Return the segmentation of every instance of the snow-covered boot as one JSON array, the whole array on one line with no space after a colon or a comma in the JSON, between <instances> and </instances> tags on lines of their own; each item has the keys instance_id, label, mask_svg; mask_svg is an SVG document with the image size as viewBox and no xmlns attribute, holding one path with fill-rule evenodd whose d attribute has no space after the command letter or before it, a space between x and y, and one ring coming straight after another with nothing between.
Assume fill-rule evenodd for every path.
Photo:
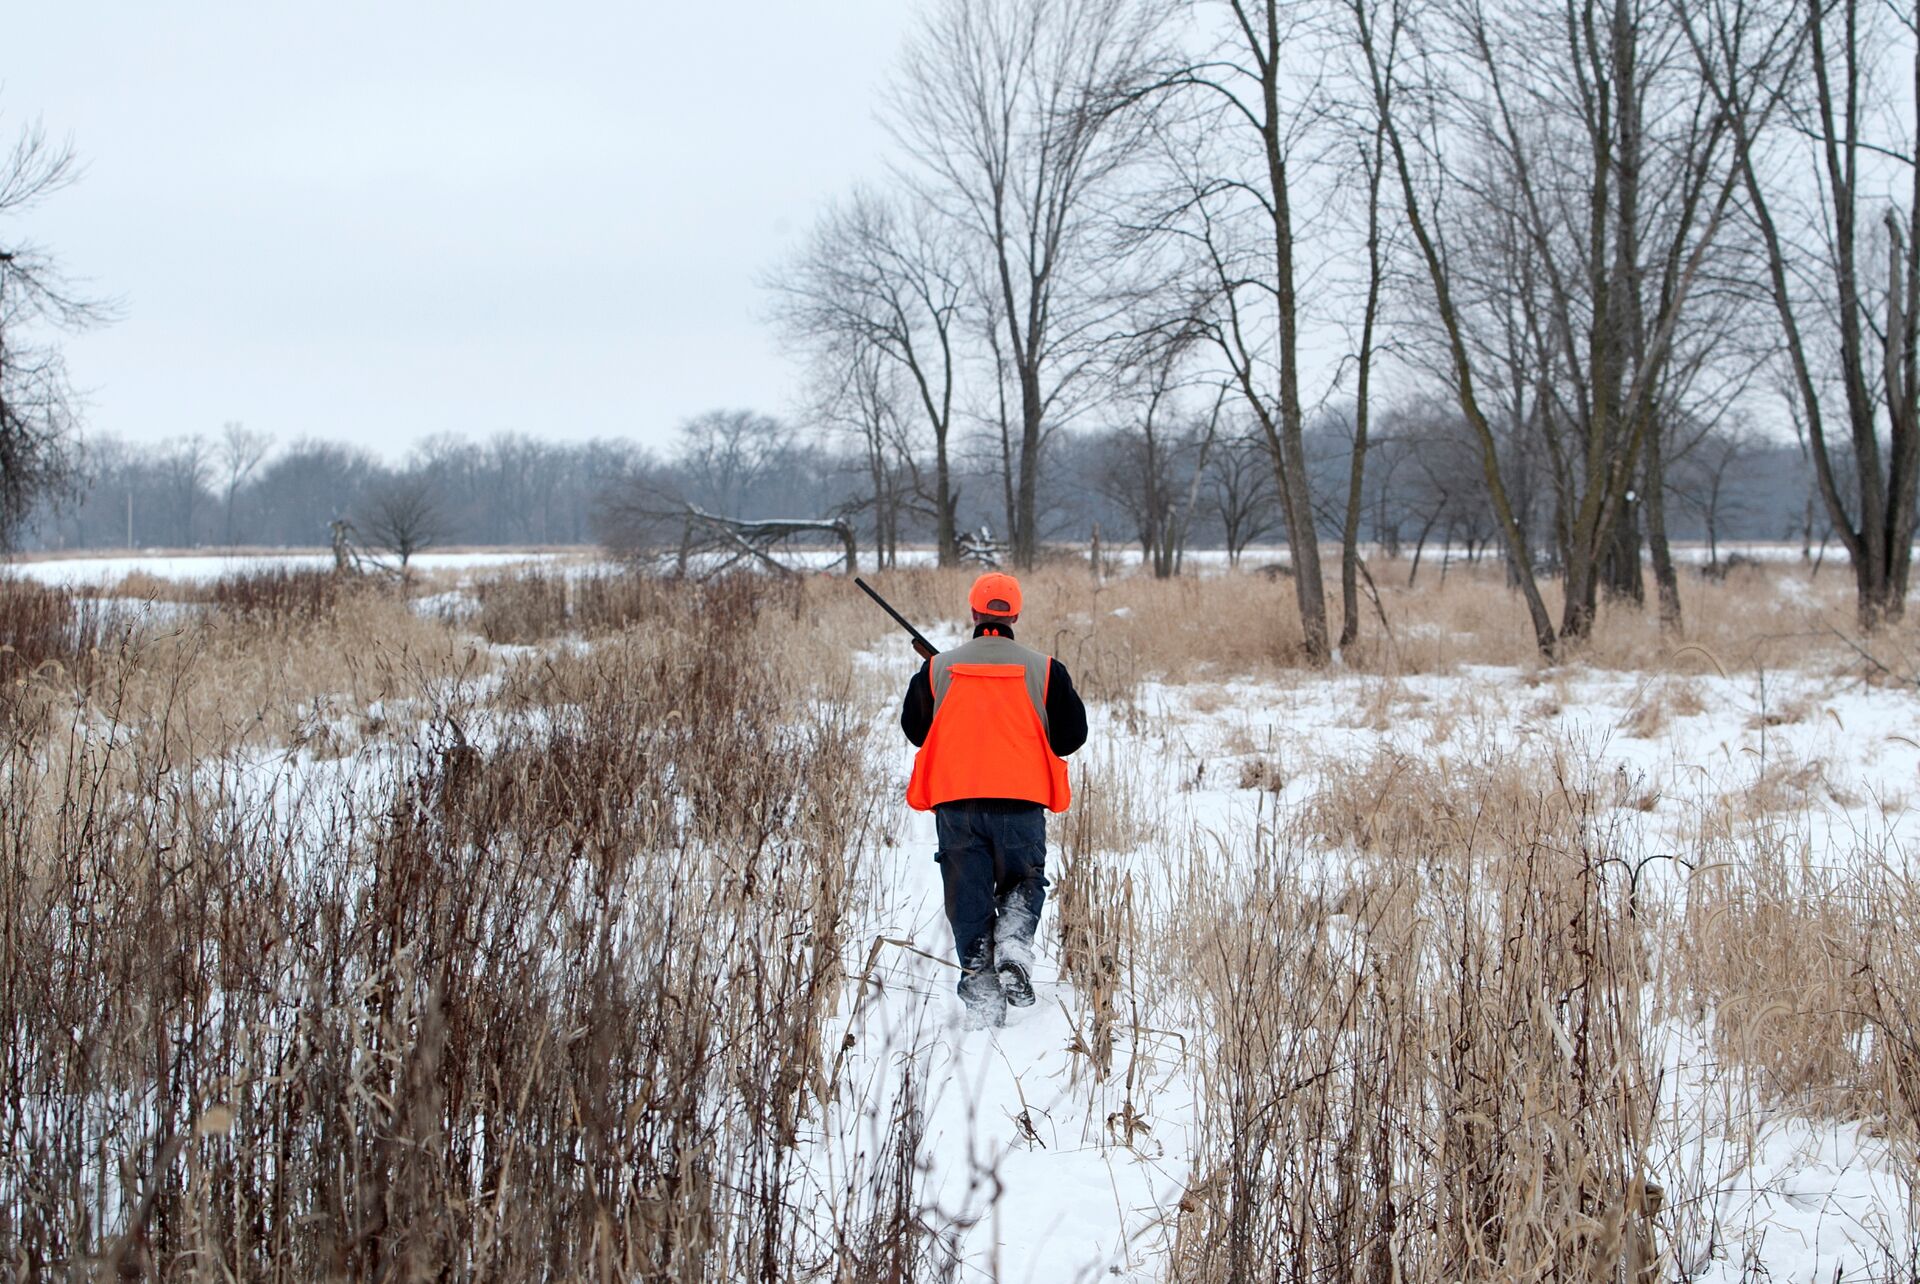
<instances>
[{"instance_id":1,"label":"snow-covered boot","mask_svg":"<svg viewBox=\"0 0 1920 1284\"><path fill-rule=\"evenodd\" d=\"M999 979L988 960L982 959L977 968L964 973L957 991L963 1007L963 1027L969 1029L996 1028L1004 1024L1006 1003Z\"/></svg>"},{"instance_id":2,"label":"snow-covered boot","mask_svg":"<svg viewBox=\"0 0 1920 1284\"><path fill-rule=\"evenodd\" d=\"M994 965L1000 987L1008 1003L1022 1008L1034 1005L1036 998L1031 979L1033 952L1032 940L1037 918L1025 901L1012 897L1000 909L995 926Z\"/></svg>"},{"instance_id":3,"label":"snow-covered boot","mask_svg":"<svg viewBox=\"0 0 1920 1284\"><path fill-rule=\"evenodd\" d=\"M1021 962L1010 959L1001 959L995 967L1005 1002L1017 1007L1027 1007L1035 1004L1036 998L1027 967Z\"/></svg>"},{"instance_id":4,"label":"snow-covered boot","mask_svg":"<svg viewBox=\"0 0 1920 1284\"><path fill-rule=\"evenodd\" d=\"M1004 998L996 994L963 1001L961 1028L968 1031L999 1028L1005 1025L1006 1004Z\"/></svg>"},{"instance_id":5,"label":"snow-covered boot","mask_svg":"<svg viewBox=\"0 0 1920 1284\"><path fill-rule=\"evenodd\" d=\"M1004 1026L1007 1000L997 987L991 990L982 989L973 993L962 995L962 1028L966 1030L992 1029Z\"/></svg>"}]
</instances>

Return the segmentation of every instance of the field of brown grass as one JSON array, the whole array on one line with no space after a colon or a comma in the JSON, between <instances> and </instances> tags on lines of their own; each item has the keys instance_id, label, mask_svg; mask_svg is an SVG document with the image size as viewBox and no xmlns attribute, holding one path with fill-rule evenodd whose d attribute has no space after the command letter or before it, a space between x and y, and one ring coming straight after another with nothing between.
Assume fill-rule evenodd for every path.
<instances>
[{"instance_id":1,"label":"field of brown grass","mask_svg":"<svg viewBox=\"0 0 1920 1284\"><path fill-rule=\"evenodd\" d=\"M266 571L198 587L146 582L105 597L0 580L0 1102L0 1278L898 1280L1023 1277L1019 1258L972 1248L1002 1201L1034 1200L1018 1155L971 1177L965 1217L944 1200L936 1124L954 1089L926 1079L936 1026L872 1027L910 997L938 1013L946 944L928 922L894 714L910 663L903 635L844 579L735 577L704 585L606 569L532 569L388 582ZM1740 1277L1772 1269L1728 1238L1726 1204L1779 1119L1856 1132L1883 1174L1920 1171L1920 981L1907 797L1920 765L1889 731L1916 700L1914 625L1858 638L1843 571L1768 565L1686 585L1684 636L1615 606L1580 653L1544 666L1496 570L1374 565L1381 605L1332 672L1302 669L1291 583L1251 572L1158 581L1061 561L1028 575L1021 637L1066 662L1094 713L1095 741L1076 763L1076 808L1055 821L1046 949L1058 974L1061 1078L1101 1161L1169 1168L1178 1197L1122 1216L1125 1243L1100 1260L1136 1279L1627 1280ZM959 638L967 573L900 569L868 577L939 643ZM1865 1269L1884 1277L1915 1268L1912 1178L1891 1189ZM1031 1133L1030 1081L1010 1114Z\"/></svg>"}]
</instances>

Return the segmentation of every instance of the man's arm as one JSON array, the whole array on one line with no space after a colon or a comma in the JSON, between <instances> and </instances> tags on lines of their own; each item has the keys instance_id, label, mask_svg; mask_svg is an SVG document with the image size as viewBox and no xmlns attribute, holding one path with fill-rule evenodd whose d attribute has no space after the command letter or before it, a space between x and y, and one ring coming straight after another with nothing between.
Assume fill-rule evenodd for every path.
<instances>
[{"instance_id":1,"label":"man's arm","mask_svg":"<svg viewBox=\"0 0 1920 1284\"><path fill-rule=\"evenodd\" d=\"M1056 756L1065 757L1082 747L1087 738L1088 731L1085 707L1074 686L1066 668L1056 659L1051 659L1045 700L1049 743Z\"/></svg>"},{"instance_id":2,"label":"man's arm","mask_svg":"<svg viewBox=\"0 0 1920 1284\"><path fill-rule=\"evenodd\" d=\"M900 721L901 728L910 742L917 747L922 746L931 728L934 706L930 683L929 664L923 664L911 680L903 704Z\"/></svg>"}]
</instances>

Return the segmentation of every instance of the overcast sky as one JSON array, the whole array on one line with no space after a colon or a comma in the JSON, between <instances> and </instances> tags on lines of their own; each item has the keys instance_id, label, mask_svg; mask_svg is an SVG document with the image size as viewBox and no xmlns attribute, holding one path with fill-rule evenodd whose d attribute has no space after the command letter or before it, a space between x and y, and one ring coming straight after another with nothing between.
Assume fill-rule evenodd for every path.
<instances>
[{"instance_id":1,"label":"overcast sky","mask_svg":"<svg viewBox=\"0 0 1920 1284\"><path fill-rule=\"evenodd\" d=\"M825 201L880 170L885 138L872 109L915 7L903 0L738 0L725 6L679 3L517 5L407 1L396 4L116 4L15 6L8 14L0 119L7 146L27 120L71 139L86 168L80 181L0 237L30 236L123 307L117 324L66 343L72 377L88 394L89 428L143 441L218 429L232 419L286 441L309 435L352 440L396 457L418 437L450 430L479 438L507 428L561 439L620 434L661 446L682 418L719 405L787 410L799 379L761 321L767 302L754 279L792 247Z\"/></svg>"}]
</instances>

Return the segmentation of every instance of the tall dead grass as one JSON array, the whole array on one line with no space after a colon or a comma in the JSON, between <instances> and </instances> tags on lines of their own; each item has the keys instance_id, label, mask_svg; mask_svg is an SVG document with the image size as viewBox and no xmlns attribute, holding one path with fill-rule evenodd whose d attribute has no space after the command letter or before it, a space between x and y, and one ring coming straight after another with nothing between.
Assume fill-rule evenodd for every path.
<instances>
[{"instance_id":1,"label":"tall dead grass","mask_svg":"<svg viewBox=\"0 0 1920 1284\"><path fill-rule=\"evenodd\" d=\"M922 1280L951 1270L919 1199L921 1107L912 1057L874 1104L874 1144L837 1173L810 1163L808 1147L849 1092L831 1042L880 817L856 648L897 647L900 684L915 664L887 620L841 579L675 581L531 571L476 588L478 640L384 588L275 578L216 589L102 647L83 603L54 593L0 619L37 714L0 741L0 1239L5 1277ZM1280 773L1263 756L1242 782L1263 792L1255 820L1184 844L1146 784L1108 756L1076 761L1077 806L1055 825L1053 923L1075 1005L1073 1038L1114 1143L1150 1127L1133 1075L1141 1055L1181 1056L1198 1096L1198 1146L1166 1266L1180 1280L1655 1280L1672 1262L1673 1210L1652 1182L1659 1020L1708 1021L1717 1053L1791 1107L1863 1119L1913 1154L1920 1087L1920 899L1891 844L1851 874L1810 867L1777 805L1718 807L1676 858L1673 903L1651 896L1619 825L1646 800L1566 747L1535 740L1531 757L1381 754L1324 768L1305 808L1276 811ZM1289 584L1245 576L1158 583L1053 565L1029 577L1020 638L1060 656L1125 736L1146 733L1160 682L1303 681ZM1400 674L1474 662L1538 671L1503 585L1458 568L1402 598L1382 583L1393 638L1349 654L1387 717ZM1812 629L1828 606L1787 624L1703 584L1692 654L1610 611L1588 662L1681 671L1756 655L1755 629ZM969 573L910 571L875 578L911 619L959 627ZM1185 853L1175 888L1158 894L1127 870ZM1636 727L1650 735L1689 706L1662 687ZM1820 642L1808 663L1858 664L1845 646Z\"/></svg>"},{"instance_id":2,"label":"tall dead grass","mask_svg":"<svg viewBox=\"0 0 1920 1284\"><path fill-rule=\"evenodd\" d=\"M1213 570L1160 582L1139 573L1096 578L1089 566L1073 560L1050 562L1022 576L1027 604L1019 639L1059 657L1094 698L1126 701L1147 681L1211 681L1244 676L1272 680L1301 672L1304 651L1292 584L1283 576ZM1686 627L1680 636L1662 635L1655 609L1605 602L1591 640L1569 649L1565 659L1599 668L1696 674L1789 664L1858 673L1872 667L1857 651L1848 577L1830 567L1816 577L1798 563L1754 563L1715 580L1684 572L1681 588ZM1494 562L1454 565L1443 579L1424 570L1415 587L1406 587L1406 566L1383 560L1372 567L1381 606L1362 601L1361 640L1341 657L1345 670L1389 676L1450 671L1464 665L1494 665L1530 671L1542 667L1521 600ZM964 623L970 570L901 569L868 577L913 620ZM1898 658L1920 654L1920 618L1873 639L1870 651ZM886 620L869 606L872 631L886 632ZM1556 586L1543 585L1551 610Z\"/></svg>"},{"instance_id":3,"label":"tall dead grass","mask_svg":"<svg viewBox=\"0 0 1920 1284\"><path fill-rule=\"evenodd\" d=\"M1304 822L1264 824L1232 863L1197 849L1176 940L1187 944L1181 972L1200 1016L1201 1141L1173 1255L1175 1278L1198 1280L1641 1280L1654 1262L1647 1150L1656 1097L1639 1015L1648 966L1625 883L1611 874L1592 789L1564 778L1520 777L1493 793L1390 759L1337 781ZM1329 869L1319 851L1335 836L1357 847L1349 867ZM1411 823L1418 810L1449 817L1431 828Z\"/></svg>"},{"instance_id":4,"label":"tall dead grass","mask_svg":"<svg viewBox=\"0 0 1920 1284\"><path fill-rule=\"evenodd\" d=\"M107 622L97 604L62 588L44 586L32 581L0 575L0 736L31 736L44 729L44 720L61 695L85 691L96 675L101 645L109 643Z\"/></svg>"},{"instance_id":5,"label":"tall dead grass","mask_svg":"<svg viewBox=\"0 0 1920 1284\"><path fill-rule=\"evenodd\" d=\"M1706 1023L1719 1056L1750 1074L1760 1105L1819 1117L1868 1120L1877 1131L1913 1143L1920 1121L1920 1042L1920 972L1913 946L1920 896L1903 851L1866 840L1842 862L1814 862L1809 836L1794 818L1755 817L1733 830L1719 830L1698 849L1670 930L1675 986L1665 995L1667 1009Z\"/></svg>"},{"instance_id":6,"label":"tall dead grass","mask_svg":"<svg viewBox=\"0 0 1920 1284\"><path fill-rule=\"evenodd\" d=\"M10 1038L0 1070L0 1256L10 1277L662 1279L922 1278L933 1243L916 1218L918 1111L906 1084L882 1124L889 1140L857 1182L839 1186L795 1158L836 1093L823 1033L837 1006L858 852L875 804L863 769L865 728L794 680L746 581L663 595L656 629L624 635L588 658L510 664L497 691L447 689L401 752L363 744L315 791L239 752L201 756L205 670L175 670L173 703L128 695L102 716L129 733L0 747L0 1019ZM169 644L190 657L231 645L225 672L280 641L214 615ZM382 602L355 600L348 629L389 618Z\"/></svg>"}]
</instances>

